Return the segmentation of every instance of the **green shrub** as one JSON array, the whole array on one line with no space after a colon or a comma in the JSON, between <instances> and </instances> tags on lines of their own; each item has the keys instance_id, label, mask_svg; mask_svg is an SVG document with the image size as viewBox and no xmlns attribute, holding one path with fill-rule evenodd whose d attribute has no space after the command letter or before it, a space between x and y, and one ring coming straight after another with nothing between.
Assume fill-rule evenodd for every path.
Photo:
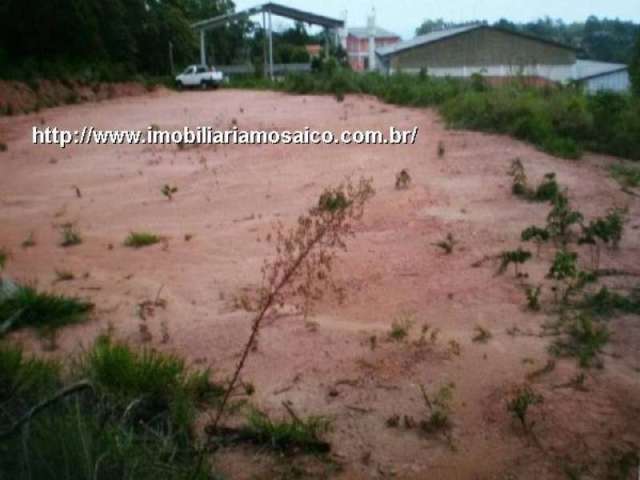
<instances>
[{"instance_id":1,"label":"green shrub","mask_svg":"<svg viewBox=\"0 0 640 480\"><path fill-rule=\"evenodd\" d=\"M555 179L555 173L548 173L544 175L544 179L538 186L534 194L534 199L541 202L548 201L553 201L560 191L559 186Z\"/></svg>"},{"instance_id":2,"label":"green shrub","mask_svg":"<svg viewBox=\"0 0 640 480\"><path fill-rule=\"evenodd\" d=\"M566 193L558 193L553 200L553 206L547 217L547 230L551 238L565 246L570 241L573 234L572 229L573 225L578 225L582 223L584 217L580 212L572 209L570 202Z\"/></svg>"},{"instance_id":3,"label":"green shrub","mask_svg":"<svg viewBox=\"0 0 640 480\"><path fill-rule=\"evenodd\" d=\"M560 339L550 346L550 352L560 356L570 356L578 358L580 366L585 367L590 367L608 341L610 334L606 326L595 322L588 315L580 314L571 324L566 333L566 338Z\"/></svg>"},{"instance_id":4,"label":"green shrub","mask_svg":"<svg viewBox=\"0 0 640 480\"><path fill-rule=\"evenodd\" d=\"M516 276L520 276L518 266L519 265L523 264L527 261L532 257L531 252L520 248L510 251L504 251L501 255L501 263L499 268L498 273L503 273L508 268L509 264L514 264L514 272Z\"/></svg>"},{"instance_id":5,"label":"green shrub","mask_svg":"<svg viewBox=\"0 0 640 480\"><path fill-rule=\"evenodd\" d=\"M621 164L615 164L610 167L611 174L622 186L634 188L640 186L640 167L634 167Z\"/></svg>"},{"instance_id":6,"label":"green shrub","mask_svg":"<svg viewBox=\"0 0 640 480\"><path fill-rule=\"evenodd\" d=\"M595 315L603 317L608 317L618 312L634 314L640 314L640 289L633 290L630 295L626 296L616 292L612 291L603 285L599 291L594 294L587 294L579 304L578 307L583 309Z\"/></svg>"},{"instance_id":7,"label":"green shrub","mask_svg":"<svg viewBox=\"0 0 640 480\"><path fill-rule=\"evenodd\" d=\"M280 83L233 80L232 86L248 88L271 88L295 93L334 94L338 99L349 93L363 93L375 96L387 103L420 107L437 106L449 126L510 135L533 144L550 154L571 159L579 158L585 148L640 161L640 98L608 92L588 96L572 87L537 88L514 82L494 88L478 77L467 79L436 78L422 75L395 74L387 77L377 73L359 74L335 65L330 68L322 68L314 74L292 74Z\"/></svg>"}]
</instances>

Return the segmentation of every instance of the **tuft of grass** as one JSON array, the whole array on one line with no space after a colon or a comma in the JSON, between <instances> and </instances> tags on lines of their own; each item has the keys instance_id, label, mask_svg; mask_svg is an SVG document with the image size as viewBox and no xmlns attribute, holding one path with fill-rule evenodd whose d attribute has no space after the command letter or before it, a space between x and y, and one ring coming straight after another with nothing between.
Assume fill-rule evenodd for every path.
<instances>
[{"instance_id":1,"label":"tuft of grass","mask_svg":"<svg viewBox=\"0 0 640 480\"><path fill-rule=\"evenodd\" d=\"M70 281L75 279L75 275L71 271L65 270L55 270L56 280L56 282Z\"/></svg>"},{"instance_id":2,"label":"tuft of grass","mask_svg":"<svg viewBox=\"0 0 640 480\"><path fill-rule=\"evenodd\" d=\"M60 246L64 247L68 247L80 244L82 243L82 238L79 232L75 228L72 224L63 224L61 232L62 238Z\"/></svg>"},{"instance_id":3,"label":"tuft of grass","mask_svg":"<svg viewBox=\"0 0 640 480\"><path fill-rule=\"evenodd\" d=\"M539 300L542 289L541 285L533 287L534 286L527 286L525 290L527 301L527 308L532 311L538 311L541 309L540 300Z\"/></svg>"},{"instance_id":4,"label":"tuft of grass","mask_svg":"<svg viewBox=\"0 0 640 480\"><path fill-rule=\"evenodd\" d=\"M9 255L8 251L3 248L0 248L0 270L1 272L4 268L7 262Z\"/></svg>"},{"instance_id":5,"label":"tuft of grass","mask_svg":"<svg viewBox=\"0 0 640 480\"><path fill-rule=\"evenodd\" d=\"M90 380L99 394L108 398L110 404L122 413L128 410L129 419L134 423L141 422L150 424L162 430L171 429L186 440L191 433L191 425L195 417L196 407L199 403L212 401L222 394L222 388L209 381L209 371L190 372L181 358L146 349L137 352L124 343L118 343L107 337L100 337L92 348L79 363L78 368L82 375Z\"/></svg>"},{"instance_id":6,"label":"tuft of grass","mask_svg":"<svg viewBox=\"0 0 640 480\"><path fill-rule=\"evenodd\" d=\"M440 387L433 395L429 395L423 385L419 385L422 396L428 411L428 417L420 421L419 425L422 430L427 433L433 433L450 430L452 427L451 416L451 404L453 397L453 391L456 386L452 383L448 383Z\"/></svg>"},{"instance_id":7,"label":"tuft of grass","mask_svg":"<svg viewBox=\"0 0 640 480\"><path fill-rule=\"evenodd\" d=\"M131 232L124 242L124 246L135 248L140 248L153 245L160 242L162 238L157 235L147 232Z\"/></svg>"},{"instance_id":8,"label":"tuft of grass","mask_svg":"<svg viewBox=\"0 0 640 480\"><path fill-rule=\"evenodd\" d=\"M479 325L474 326L474 335L471 340L476 343L486 343L493 337L490 331L484 327Z\"/></svg>"},{"instance_id":9,"label":"tuft of grass","mask_svg":"<svg viewBox=\"0 0 640 480\"><path fill-rule=\"evenodd\" d=\"M408 315L403 315L399 318L393 321L389 335L389 339L396 341L401 341L405 340L408 336L411 328L414 322L412 316L407 314Z\"/></svg>"},{"instance_id":10,"label":"tuft of grass","mask_svg":"<svg viewBox=\"0 0 640 480\"><path fill-rule=\"evenodd\" d=\"M0 334L5 333L10 330L26 327L34 327L44 331L52 331L63 326L84 321L93 307L92 303L81 300L77 298L37 291L34 287L17 285L14 289L8 289L4 292L0 291Z\"/></svg>"},{"instance_id":11,"label":"tuft of grass","mask_svg":"<svg viewBox=\"0 0 640 480\"><path fill-rule=\"evenodd\" d=\"M610 167L610 172L613 178L617 180L623 187L632 188L640 186L640 167L629 166L621 164L617 164Z\"/></svg>"},{"instance_id":12,"label":"tuft of grass","mask_svg":"<svg viewBox=\"0 0 640 480\"><path fill-rule=\"evenodd\" d=\"M249 413L247 420L247 424L242 430L243 435L253 438L255 442L277 450L287 451L298 450L309 453L314 452L322 453L327 451L328 445L322 439L322 435L331 430L331 421L325 417L319 416L311 416L304 418L297 417L283 420L274 420L264 413L256 409L252 409Z\"/></svg>"}]
</instances>

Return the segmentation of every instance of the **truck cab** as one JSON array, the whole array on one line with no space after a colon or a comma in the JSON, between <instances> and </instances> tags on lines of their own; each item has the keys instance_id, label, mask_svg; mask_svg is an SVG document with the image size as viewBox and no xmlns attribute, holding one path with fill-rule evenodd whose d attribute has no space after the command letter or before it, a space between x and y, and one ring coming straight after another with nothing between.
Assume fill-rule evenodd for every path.
<instances>
[{"instance_id":1,"label":"truck cab","mask_svg":"<svg viewBox=\"0 0 640 480\"><path fill-rule=\"evenodd\" d=\"M210 68L205 65L189 65L182 73L176 77L176 84L178 88L187 87L199 87L204 89L212 87L217 88L224 79L222 72L216 71L214 67Z\"/></svg>"}]
</instances>

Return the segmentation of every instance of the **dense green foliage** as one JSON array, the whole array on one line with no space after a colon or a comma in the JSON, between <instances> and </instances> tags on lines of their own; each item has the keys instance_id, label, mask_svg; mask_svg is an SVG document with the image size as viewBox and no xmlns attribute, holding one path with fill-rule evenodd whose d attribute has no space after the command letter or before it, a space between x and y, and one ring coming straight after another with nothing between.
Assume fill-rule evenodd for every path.
<instances>
[{"instance_id":1,"label":"dense green foliage","mask_svg":"<svg viewBox=\"0 0 640 480\"><path fill-rule=\"evenodd\" d=\"M217 390L209 382L207 372L189 372L182 361L174 357L148 351L137 351L102 337L78 362L73 372L65 374L57 363L26 357L19 348L0 344L0 402L3 406L0 416L3 431L28 412L36 403L54 398L63 384L72 385L80 379L88 380L90 386L49 403L22 428L28 435L15 431L0 441L0 470L9 478L17 480L28 479L119 479L140 480L149 479L202 480L212 478L209 466L199 453L191 432L195 406L210 393L216 394Z\"/></svg>"},{"instance_id":2,"label":"dense green foliage","mask_svg":"<svg viewBox=\"0 0 640 480\"><path fill-rule=\"evenodd\" d=\"M637 37L631 57L630 66L629 64L630 72L630 77L632 84L632 91L635 96L640 96L640 31L637 36Z\"/></svg>"},{"instance_id":3,"label":"dense green foliage","mask_svg":"<svg viewBox=\"0 0 640 480\"><path fill-rule=\"evenodd\" d=\"M640 160L640 99L621 94L607 93L588 95L573 87L559 87L540 88L528 86L517 80L503 86L493 87L486 84L480 76L469 80L400 74L387 77L375 73L359 74L340 67L336 62L327 62L323 70L314 74L297 74L289 76L282 82L273 83L262 79L249 79L233 80L232 87L274 89L301 94L331 93L341 100L347 92L373 95L388 103L416 107L437 106L449 126L510 135L529 142L550 153L565 158L579 158L584 149ZM543 197L552 193L552 183L548 182L540 193Z\"/></svg>"},{"instance_id":4,"label":"dense green foliage","mask_svg":"<svg viewBox=\"0 0 640 480\"><path fill-rule=\"evenodd\" d=\"M125 79L135 73L158 74L169 74L169 43L173 44L173 55L177 65L192 62L197 56L197 39L189 24L194 21L215 16L233 10L234 4L229 0L161 0L150 2L142 0L53 0L46 2L35 0L8 0L0 3L0 62L3 66L0 77L22 79L42 77L56 78L77 77L93 81L97 80L108 81ZM238 43L242 36L235 26L221 29L211 33L211 45L219 45L222 51L233 53L232 44Z\"/></svg>"},{"instance_id":5,"label":"dense green foliage","mask_svg":"<svg viewBox=\"0 0 640 480\"><path fill-rule=\"evenodd\" d=\"M585 22L575 22L567 24L560 19L542 18L535 21L524 23L516 23L503 19L493 24L494 26L527 34L570 45L579 50L579 57L612 62L626 63L630 61L635 37L640 33L640 26L630 21L625 21L617 19L598 18L591 15ZM448 22L442 19L426 20L416 30L416 34L421 35L432 31L480 23L487 25L487 21L473 21L461 23Z\"/></svg>"}]
</instances>

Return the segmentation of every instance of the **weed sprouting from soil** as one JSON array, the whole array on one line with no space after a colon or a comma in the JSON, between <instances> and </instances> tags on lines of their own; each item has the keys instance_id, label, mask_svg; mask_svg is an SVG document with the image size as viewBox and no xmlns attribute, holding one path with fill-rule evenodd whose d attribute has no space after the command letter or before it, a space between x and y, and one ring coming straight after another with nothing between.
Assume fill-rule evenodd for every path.
<instances>
[{"instance_id":1,"label":"weed sprouting from soil","mask_svg":"<svg viewBox=\"0 0 640 480\"><path fill-rule=\"evenodd\" d=\"M75 228L73 224L68 223L61 226L62 239L59 245L63 247L68 247L77 245L82 243L82 238L79 232Z\"/></svg>"},{"instance_id":2,"label":"weed sprouting from soil","mask_svg":"<svg viewBox=\"0 0 640 480\"><path fill-rule=\"evenodd\" d=\"M35 237L33 232L30 232L26 238L21 244L22 248L30 248L35 246L36 242Z\"/></svg>"},{"instance_id":3,"label":"weed sprouting from soil","mask_svg":"<svg viewBox=\"0 0 640 480\"><path fill-rule=\"evenodd\" d=\"M451 415L451 402L453 398L453 393L455 386L452 382L440 387L433 395L429 395L423 385L419 385L423 400L428 410L428 415L426 419L420 421L419 425L422 431L426 433L436 433L450 430L452 426L450 415Z\"/></svg>"},{"instance_id":4,"label":"weed sprouting from soil","mask_svg":"<svg viewBox=\"0 0 640 480\"><path fill-rule=\"evenodd\" d=\"M527 286L525 290L527 301L527 308L532 311L539 311L541 308L540 299L539 301L542 290L542 286Z\"/></svg>"},{"instance_id":5,"label":"weed sprouting from soil","mask_svg":"<svg viewBox=\"0 0 640 480\"><path fill-rule=\"evenodd\" d=\"M225 393L215 418L209 427L215 432L224 414L229 398L237 383L250 352L254 349L263 320L275 305L283 305L288 302L298 304L306 313L314 301L322 296L326 288L332 286L330 275L337 250L346 250L346 239L354 234L353 223L362 218L366 202L373 196L374 192L370 180L362 178L355 186L350 180L335 188L326 189L321 195L317 205L299 218L296 226L287 230L280 223L275 232L275 258L265 263L262 269L263 277L263 284L258 293L257 312L253 320L251 331Z\"/></svg>"},{"instance_id":6,"label":"weed sprouting from soil","mask_svg":"<svg viewBox=\"0 0 640 480\"><path fill-rule=\"evenodd\" d=\"M407 169L403 169L398 173L396 175L395 188L398 190L404 190L409 188L411 184L411 177Z\"/></svg>"},{"instance_id":7,"label":"weed sprouting from soil","mask_svg":"<svg viewBox=\"0 0 640 480\"><path fill-rule=\"evenodd\" d=\"M173 195L177 193L178 192L178 188L176 186L172 186L168 184L166 184L162 187L161 192L167 199L171 201L173 199Z\"/></svg>"},{"instance_id":8,"label":"weed sprouting from soil","mask_svg":"<svg viewBox=\"0 0 640 480\"><path fill-rule=\"evenodd\" d=\"M531 226L523 230L521 234L521 240L525 242L532 241L536 243L536 253L538 257L539 255L542 244L548 241L550 237L548 230L535 226Z\"/></svg>"},{"instance_id":9,"label":"weed sprouting from soil","mask_svg":"<svg viewBox=\"0 0 640 480\"><path fill-rule=\"evenodd\" d=\"M6 264L9 257L9 254L7 250L3 248L0 248L0 272L3 270Z\"/></svg>"},{"instance_id":10,"label":"weed sprouting from soil","mask_svg":"<svg viewBox=\"0 0 640 480\"><path fill-rule=\"evenodd\" d=\"M510 264L514 264L514 272L516 277L521 276L517 265L522 265L532 257L531 252L520 248L510 251L506 251L501 254L501 262L500 266L498 270L498 274L504 273Z\"/></svg>"},{"instance_id":11,"label":"weed sprouting from soil","mask_svg":"<svg viewBox=\"0 0 640 480\"><path fill-rule=\"evenodd\" d=\"M526 433L530 432L533 426L533 422L528 421L527 417L530 407L540 404L544 401L542 396L534 391L529 385L524 385L516 388L513 392L508 400L506 406L507 410L513 417L519 421L523 429Z\"/></svg>"},{"instance_id":12,"label":"weed sprouting from soil","mask_svg":"<svg viewBox=\"0 0 640 480\"><path fill-rule=\"evenodd\" d=\"M550 349L551 353L561 356L572 356L577 358L581 367L589 367L595 364L599 366L598 355L611 337L606 325L594 322L592 318L586 314L580 313L574 319L567 329L567 334L565 338L558 339L551 345Z\"/></svg>"},{"instance_id":13,"label":"weed sprouting from soil","mask_svg":"<svg viewBox=\"0 0 640 480\"><path fill-rule=\"evenodd\" d=\"M278 450L290 452L298 450L307 453L326 453L329 449L329 445L322 439L323 435L331 430L331 422L328 418L320 416L313 416L302 418L295 414L289 406L290 419L274 420L265 413L255 409L250 410L247 420L247 425L242 428L239 433L246 440Z\"/></svg>"},{"instance_id":14,"label":"weed sprouting from soil","mask_svg":"<svg viewBox=\"0 0 640 480\"><path fill-rule=\"evenodd\" d=\"M474 334L471 340L476 343L486 343L493 337L490 331L484 327L477 324L474 328Z\"/></svg>"},{"instance_id":15,"label":"weed sprouting from soil","mask_svg":"<svg viewBox=\"0 0 640 480\"><path fill-rule=\"evenodd\" d=\"M446 255L452 253L457 242L454 237L452 233L448 233L445 239L438 242L434 244L436 246L442 249Z\"/></svg>"},{"instance_id":16,"label":"weed sprouting from soil","mask_svg":"<svg viewBox=\"0 0 640 480\"><path fill-rule=\"evenodd\" d=\"M402 314L399 318L395 319L392 323L391 329L389 333L389 339L395 341L403 341L408 337L410 330L414 324L414 320L412 314Z\"/></svg>"},{"instance_id":17,"label":"weed sprouting from soil","mask_svg":"<svg viewBox=\"0 0 640 480\"><path fill-rule=\"evenodd\" d=\"M547 226L546 228L549 233L550 238L564 246L570 242L574 235L572 228L575 225L580 225L583 221L584 217L580 212L572 209L566 192L557 194L552 204L553 206L547 218Z\"/></svg>"},{"instance_id":18,"label":"weed sprouting from soil","mask_svg":"<svg viewBox=\"0 0 640 480\"><path fill-rule=\"evenodd\" d=\"M67 270L55 270L56 280L54 281L59 282L70 281L75 279L75 275L71 271Z\"/></svg>"}]
</instances>

